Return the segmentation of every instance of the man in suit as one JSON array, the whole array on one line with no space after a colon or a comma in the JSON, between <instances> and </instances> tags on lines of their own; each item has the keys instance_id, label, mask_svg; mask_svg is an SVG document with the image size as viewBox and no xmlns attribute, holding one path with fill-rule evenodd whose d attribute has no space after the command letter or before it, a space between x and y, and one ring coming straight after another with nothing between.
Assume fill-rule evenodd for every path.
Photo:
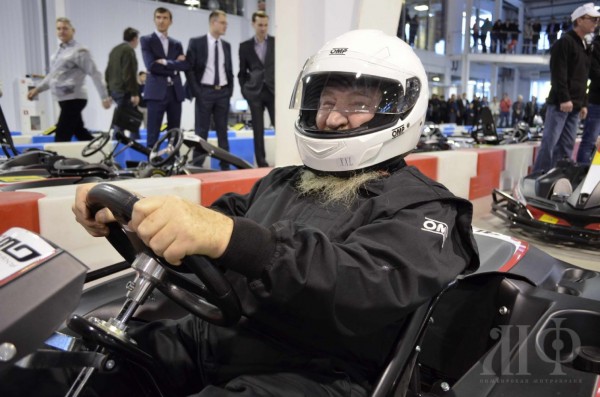
<instances>
[{"instance_id":1,"label":"man in suit","mask_svg":"<svg viewBox=\"0 0 600 397\"><path fill-rule=\"evenodd\" d=\"M141 46L144 62L148 72L144 94L148 110L147 141L147 147L153 147L158 139L161 124L166 111L168 129L180 127L182 104L185 96L179 72L189 70L189 64L186 60L181 42L168 36L168 29L172 23L172 13L167 9L159 6L154 13L154 21L156 28L155 32L141 38Z\"/></svg>"},{"instance_id":2,"label":"man in suit","mask_svg":"<svg viewBox=\"0 0 600 397\"><path fill-rule=\"evenodd\" d=\"M123 42L112 49L109 55L109 59L105 74L105 78L108 87L109 93L117 107L116 112L120 109L134 109L139 103L139 88L137 78L138 65L135 50L139 43L139 31L128 26L123 33ZM139 127L137 129L130 131L132 139L139 139ZM121 127L113 124L113 130L116 132L122 130Z\"/></svg>"},{"instance_id":3,"label":"man in suit","mask_svg":"<svg viewBox=\"0 0 600 397\"><path fill-rule=\"evenodd\" d=\"M275 38L267 35L268 27L268 15L262 11L257 11L252 16L252 25L256 33L254 37L240 44L239 53L239 60L240 70L238 76L243 96L248 102L252 118L256 164L260 167L267 167L264 142L264 121L263 116L265 107L268 111L271 123L275 125L274 95L275 91L274 66Z\"/></svg>"},{"instance_id":4,"label":"man in suit","mask_svg":"<svg viewBox=\"0 0 600 397\"><path fill-rule=\"evenodd\" d=\"M207 139L211 121L211 116L213 117L218 140L218 147L229 151L229 145L227 135L227 123L231 96L233 91L234 80L232 68L231 53L231 47L229 43L221 39L227 28L227 14L220 10L214 10L209 17L209 34L190 39L187 52L187 58L191 68L187 74L186 89L190 97L195 97L195 133L204 139ZM194 164L200 165L204 162L205 156L194 154ZM228 170L230 166L228 162L221 162L219 167L223 170Z\"/></svg>"}]
</instances>

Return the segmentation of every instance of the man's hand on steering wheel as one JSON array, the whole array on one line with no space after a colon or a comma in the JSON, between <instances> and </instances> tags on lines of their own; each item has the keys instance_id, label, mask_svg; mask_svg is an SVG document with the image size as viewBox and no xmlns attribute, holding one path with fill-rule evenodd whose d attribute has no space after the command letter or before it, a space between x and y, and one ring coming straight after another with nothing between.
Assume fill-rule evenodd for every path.
<instances>
[{"instance_id":1,"label":"man's hand on steering wheel","mask_svg":"<svg viewBox=\"0 0 600 397\"><path fill-rule=\"evenodd\" d=\"M241 308L238 296L225 276L219 269L201 256L216 258L222 255L228 245L233 229L233 220L221 214L177 197L163 197L141 198L124 189L114 185L104 183L78 186L73 211L77 220L92 236L105 236L124 259L135 267L157 266L163 270L151 271L159 280L156 288L195 315L214 324L225 326L237 323L241 315ZM170 269L166 262L175 265L185 264L184 268L195 274L202 283L198 284L189 280Z\"/></svg>"},{"instance_id":2,"label":"man's hand on steering wheel","mask_svg":"<svg viewBox=\"0 0 600 397\"><path fill-rule=\"evenodd\" d=\"M171 264L179 265L184 257L197 254L213 258L218 258L223 254L229 242L233 228L233 220L224 215L175 196L159 196L139 199L133 207L132 218L128 225L153 252L162 257ZM75 203L72 208L78 222L93 236L98 237L108 235L108 223L115 222L115 218L108 208L97 211L95 218L91 215L86 199L88 193L96 184L87 184L77 187Z\"/></svg>"},{"instance_id":3,"label":"man's hand on steering wheel","mask_svg":"<svg viewBox=\"0 0 600 397\"><path fill-rule=\"evenodd\" d=\"M95 217L92 215L88 207L86 198L88 193L97 183L81 184L77 187L75 200L72 206L72 210L76 217L76 221L82 225L91 236L98 237L105 237L110 233L107 224L117 221L116 220L108 208L104 208L96 213Z\"/></svg>"},{"instance_id":4,"label":"man's hand on steering wheel","mask_svg":"<svg viewBox=\"0 0 600 397\"><path fill-rule=\"evenodd\" d=\"M137 233L144 243L158 255L164 257L170 264L179 265L185 256L196 255L202 255L212 258L218 258L223 254L229 243L233 229L233 220L225 215L195 204L176 196L156 196L142 199L135 204L132 219L128 226Z\"/></svg>"}]
</instances>

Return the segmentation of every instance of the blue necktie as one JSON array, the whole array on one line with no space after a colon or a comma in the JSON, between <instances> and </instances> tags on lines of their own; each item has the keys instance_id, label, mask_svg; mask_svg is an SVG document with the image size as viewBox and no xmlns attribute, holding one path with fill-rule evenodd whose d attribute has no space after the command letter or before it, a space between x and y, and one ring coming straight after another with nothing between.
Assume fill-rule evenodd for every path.
<instances>
[{"instance_id":1,"label":"blue necktie","mask_svg":"<svg viewBox=\"0 0 600 397\"><path fill-rule=\"evenodd\" d=\"M218 45L218 41L219 40L215 41L215 57L214 55L215 62L215 66L214 64L215 70L214 85L217 86L221 85L220 84L219 73L219 56Z\"/></svg>"}]
</instances>

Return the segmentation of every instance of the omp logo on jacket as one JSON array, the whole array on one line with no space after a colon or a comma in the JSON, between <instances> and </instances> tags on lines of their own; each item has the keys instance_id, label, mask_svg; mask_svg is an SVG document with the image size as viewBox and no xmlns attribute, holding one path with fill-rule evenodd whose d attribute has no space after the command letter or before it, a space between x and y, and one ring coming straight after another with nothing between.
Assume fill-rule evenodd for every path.
<instances>
[{"instance_id":1,"label":"omp logo on jacket","mask_svg":"<svg viewBox=\"0 0 600 397\"><path fill-rule=\"evenodd\" d=\"M348 48L334 48L330 50L330 55L345 55L346 51L347 53Z\"/></svg>"},{"instance_id":2,"label":"omp logo on jacket","mask_svg":"<svg viewBox=\"0 0 600 397\"><path fill-rule=\"evenodd\" d=\"M423 225L422 230L433 233L438 234L442 236L442 248L448 235L448 227L446 223L442 222L426 217Z\"/></svg>"}]
</instances>

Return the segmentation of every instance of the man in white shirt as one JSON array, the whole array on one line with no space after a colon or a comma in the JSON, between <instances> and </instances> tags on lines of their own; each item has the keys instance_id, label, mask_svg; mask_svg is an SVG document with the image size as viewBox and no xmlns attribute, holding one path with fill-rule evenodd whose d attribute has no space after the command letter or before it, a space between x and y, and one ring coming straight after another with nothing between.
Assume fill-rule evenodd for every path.
<instances>
[{"instance_id":1,"label":"man in white shirt","mask_svg":"<svg viewBox=\"0 0 600 397\"><path fill-rule=\"evenodd\" d=\"M219 147L225 150L229 150L229 144L227 134L227 122L231 97L233 90L234 82L231 57L231 45L220 37L225 34L227 27L227 14L220 10L214 10L209 17L209 34L190 39L187 52L187 58L190 64L190 71L186 74L187 80L186 84L189 97L196 97L195 106L195 133L204 139L207 139L212 117L214 121ZM194 163L201 166L204 161L205 156L195 154ZM229 163L221 161L220 166L221 170L228 170L230 167Z\"/></svg>"}]
</instances>

